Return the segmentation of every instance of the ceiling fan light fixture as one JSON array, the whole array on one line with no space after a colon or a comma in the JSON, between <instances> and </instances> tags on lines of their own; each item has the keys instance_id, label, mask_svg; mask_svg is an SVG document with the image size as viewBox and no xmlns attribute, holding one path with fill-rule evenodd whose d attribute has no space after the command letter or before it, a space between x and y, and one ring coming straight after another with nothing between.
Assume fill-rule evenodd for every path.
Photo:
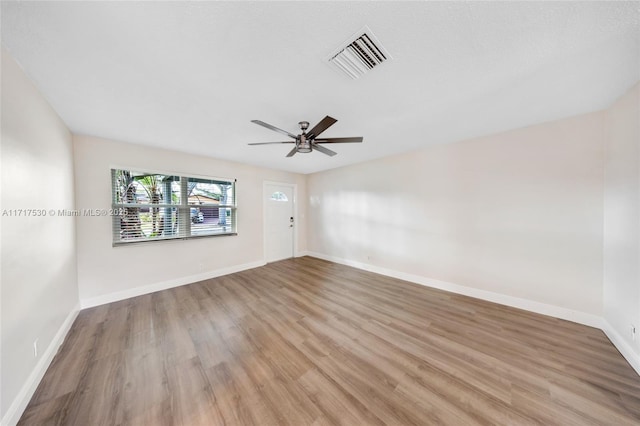
<instances>
[{"instance_id":1,"label":"ceiling fan light fixture","mask_svg":"<svg viewBox=\"0 0 640 426\"><path fill-rule=\"evenodd\" d=\"M306 139L304 132L303 134L299 135L296 141L297 152L300 153L308 153L312 151L312 147L310 141ZM301 124L303 123L302 121ZM302 124L301 127L302 129Z\"/></svg>"}]
</instances>

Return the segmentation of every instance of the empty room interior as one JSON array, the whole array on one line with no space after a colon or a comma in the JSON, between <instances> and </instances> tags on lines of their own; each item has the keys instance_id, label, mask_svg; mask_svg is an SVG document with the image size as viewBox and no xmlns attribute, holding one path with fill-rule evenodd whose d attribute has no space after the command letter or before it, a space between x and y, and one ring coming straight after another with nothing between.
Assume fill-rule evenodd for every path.
<instances>
[{"instance_id":1,"label":"empty room interior","mask_svg":"<svg viewBox=\"0 0 640 426\"><path fill-rule=\"evenodd\" d=\"M401 2L222 2L1 1L1 275L0 410L1 425L640 425L640 2Z\"/></svg>"}]
</instances>

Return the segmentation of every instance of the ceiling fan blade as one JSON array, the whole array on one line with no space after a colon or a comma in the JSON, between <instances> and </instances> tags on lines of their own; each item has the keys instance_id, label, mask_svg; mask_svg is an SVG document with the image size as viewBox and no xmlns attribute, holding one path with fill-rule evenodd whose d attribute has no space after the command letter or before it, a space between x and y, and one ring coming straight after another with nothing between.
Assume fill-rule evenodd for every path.
<instances>
[{"instance_id":1,"label":"ceiling fan blade","mask_svg":"<svg viewBox=\"0 0 640 426\"><path fill-rule=\"evenodd\" d=\"M313 149L330 156L335 156L337 153L322 146L312 143L312 145Z\"/></svg>"},{"instance_id":2,"label":"ceiling fan blade","mask_svg":"<svg viewBox=\"0 0 640 426\"><path fill-rule=\"evenodd\" d=\"M272 142L254 143L250 143L247 145L259 145L278 144L288 144L295 143L295 141L282 141L278 142Z\"/></svg>"},{"instance_id":3,"label":"ceiling fan blade","mask_svg":"<svg viewBox=\"0 0 640 426\"><path fill-rule=\"evenodd\" d=\"M363 142L363 137L342 137L340 138L330 138L314 139L315 144L316 143L350 143Z\"/></svg>"},{"instance_id":4,"label":"ceiling fan blade","mask_svg":"<svg viewBox=\"0 0 640 426\"><path fill-rule=\"evenodd\" d=\"M291 157L297 153L297 146L293 148L286 156L287 157Z\"/></svg>"},{"instance_id":5,"label":"ceiling fan blade","mask_svg":"<svg viewBox=\"0 0 640 426\"><path fill-rule=\"evenodd\" d=\"M251 120L251 122L267 128L271 130L275 131L288 136L294 139L296 139L297 136L290 133L284 130L278 128L262 121L260 120Z\"/></svg>"},{"instance_id":6,"label":"ceiling fan blade","mask_svg":"<svg viewBox=\"0 0 640 426\"><path fill-rule=\"evenodd\" d=\"M329 116L327 116L313 127L307 134L307 139L313 139L319 135L335 123L337 120Z\"/></svg>"}]
</instances>

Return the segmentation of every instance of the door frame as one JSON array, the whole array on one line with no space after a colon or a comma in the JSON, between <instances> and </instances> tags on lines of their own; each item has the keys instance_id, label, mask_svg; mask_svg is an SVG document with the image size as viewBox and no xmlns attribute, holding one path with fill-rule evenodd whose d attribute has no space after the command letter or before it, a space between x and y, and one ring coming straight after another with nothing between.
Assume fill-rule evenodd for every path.
<instances>
[{"instance_id":1,"label":"door frame","mask_svg":"<svg viewBox=\"0 0 640 426\"><path fill-rule=\"evenodd\" d=\"M267 186L270 185L286 186L292 189L293 195L293 204L294 226L292 252L292 257L297 257L298 239L298 225L299 221L297 184L293 183L270 181L265 180L263 183L262 197L263 195L263 209L262 213L263 219L263 261L267 264L267 217L266 213L267 205Z\"/></svg>"}]
</instances>

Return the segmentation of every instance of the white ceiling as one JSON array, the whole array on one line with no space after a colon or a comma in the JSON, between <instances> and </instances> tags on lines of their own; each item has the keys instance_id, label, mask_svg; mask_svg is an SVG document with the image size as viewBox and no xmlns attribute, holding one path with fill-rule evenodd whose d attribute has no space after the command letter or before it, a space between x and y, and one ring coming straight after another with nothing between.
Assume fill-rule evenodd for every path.
<instances>
[{"instance_id":1,"label":"white ceiling","mask_svg":"<svg viewBox=\"0 0 640 426\"><path fill-rule=\"evenodd\" d=\"M2 2L2 43L32 79L73 132L172 149L295 172L310 173L427 146L493 133L605 108L640 79L640 2L193 2ZM364 143L331 146L339 154L332 158L316 152L285 158L291 145L247 146L249 142L287 140L280 135L249 122L256 118L297 134L297 121L306 120L313 125L327 114L340 120L322 136L364 136ZM327 56L366 24L394 58L356 81L340 74L327 64Z\"/></svg>"}]
</instances>

